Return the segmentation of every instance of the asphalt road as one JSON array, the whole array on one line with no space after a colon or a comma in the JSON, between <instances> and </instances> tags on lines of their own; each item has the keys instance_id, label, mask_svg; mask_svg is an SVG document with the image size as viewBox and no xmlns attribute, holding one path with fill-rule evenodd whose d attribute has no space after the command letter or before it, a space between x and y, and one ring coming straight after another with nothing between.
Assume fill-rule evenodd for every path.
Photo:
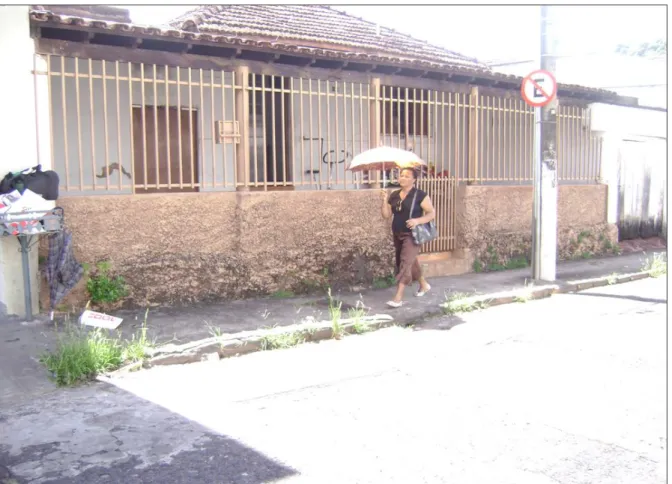
<instances>
[{"instance_id":1,"label":"asphalt road","mask_svg":"<svg viewBox=\"0 0 672 484\"><path fill-rule=\"evenodd\" d=\"M448 331L436 330L447 322L438 321L414 330L393 328L361 336L215 362L152 369L115 380L115 385L99 384L55 393L0 411L0 463L9 466L17 483L180 483L258 484L270 482L325 484L403 483L572 484L654 484L665 482L666 414L666 279L660 278L601 288L575 294L493 308L460 316L461 323Z\"/></svg>"}]
</instances>

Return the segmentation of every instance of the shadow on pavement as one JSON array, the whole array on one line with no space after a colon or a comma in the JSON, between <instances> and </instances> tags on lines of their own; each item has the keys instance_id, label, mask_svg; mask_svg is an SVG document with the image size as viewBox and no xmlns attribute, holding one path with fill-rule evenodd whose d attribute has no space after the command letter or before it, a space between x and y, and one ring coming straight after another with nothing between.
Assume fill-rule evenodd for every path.
<instances>
[{"instance_id":1,"label":"shadow on pavement","mask_svg":"<svg viewBox=\"0 0 672 484\"><path fill-rule=\"evenodd\" d=\"M8 467L16 483L73 484L121 483L128 484L185 484L189 483L258 484L273 482L299 473L230 437L213 431L185 417L116 387L101 383L85 387L60 391L41 399L10 409L4 408L0 414L4 435L0 447L0 468ZM179 388L174 396L179 399ZM11 448L20 451L10 453Z\"/></svg>"}]
</instances>

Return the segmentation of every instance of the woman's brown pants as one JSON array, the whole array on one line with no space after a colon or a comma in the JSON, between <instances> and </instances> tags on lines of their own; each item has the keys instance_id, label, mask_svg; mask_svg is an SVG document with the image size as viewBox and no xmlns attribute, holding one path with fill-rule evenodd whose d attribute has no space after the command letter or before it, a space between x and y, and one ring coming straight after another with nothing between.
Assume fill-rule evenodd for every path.
<instances>
[{"instance_id":1,"label":"woman's brown pants","mask_svg":"<svg viewBox=\"0 0 672 484\"><path fill-rule=\"evenodd\" d=\"M420 247L414 243L412 234L409 232L401 232L399 233L393 233L393 237L395 249L396 275L397 282L408 286L414 281L418 281L422 274L420 265L417 259L420 251Z\"/></svg>"}]
</instances>

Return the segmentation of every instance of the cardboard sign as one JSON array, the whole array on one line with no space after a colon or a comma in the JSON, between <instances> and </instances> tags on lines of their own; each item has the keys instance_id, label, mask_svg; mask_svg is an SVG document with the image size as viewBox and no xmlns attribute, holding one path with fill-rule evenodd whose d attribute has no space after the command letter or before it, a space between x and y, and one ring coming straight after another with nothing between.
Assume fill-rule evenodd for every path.
<instances>
[{"instance_id":1,"label":"cardboard sign","mask_svg":"<svg viewBox=\"0 0 672 484\"><path fill-rule=\"evenodd\" d=\"M80 323L84 325L102 328L105 329L116 329L124 319L115 317L102 313L87 310L82 313L80 317Z\"/></svg>"}]
</instances>

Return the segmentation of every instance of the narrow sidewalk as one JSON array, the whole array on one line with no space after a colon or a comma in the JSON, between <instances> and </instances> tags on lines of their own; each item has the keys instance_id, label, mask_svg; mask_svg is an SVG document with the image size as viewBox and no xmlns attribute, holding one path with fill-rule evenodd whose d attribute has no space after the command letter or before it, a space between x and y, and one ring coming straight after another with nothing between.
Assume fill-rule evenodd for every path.
<instances>
[{"instance_id":1,"label":"narrow sidewalk","mask_svg":"<svg viewBox=\"0 0 672 484\"><path fill-rule=\"evenodd\" d=\"M182 344L210 337L215 333L230 334L276 326L288 326L312 319L319 320L329 319L326 294L315 294L310 296L282 299L269 298L233 301L215 304L200 304L183 307L150 309L147 320L148 336L159 344L169 343ZM384 304L393 297L395 288L362 291L361 293L344 292L333 295L334 299L342 302L344 315L350 307L363 304L371 314L386 314L392 316L397 324L417 323L427 318L441 313L440 305L452 294L485 295L524 288L531 283L531 268L498 272L476 273L430 279L432 290L422 298L414 297L415 287L407 289L405 306L394 310ZM609 276L613 274L626 274L640 272L647 258L652 256L654 252L649 252L583 260L559 262L557 268L557 280L554 284L562 286L573 281ZM115 312L115 315L125 319L120 328L125 336L129 338L142 326L145 310Z\"/></svg>"}]
</instances>

